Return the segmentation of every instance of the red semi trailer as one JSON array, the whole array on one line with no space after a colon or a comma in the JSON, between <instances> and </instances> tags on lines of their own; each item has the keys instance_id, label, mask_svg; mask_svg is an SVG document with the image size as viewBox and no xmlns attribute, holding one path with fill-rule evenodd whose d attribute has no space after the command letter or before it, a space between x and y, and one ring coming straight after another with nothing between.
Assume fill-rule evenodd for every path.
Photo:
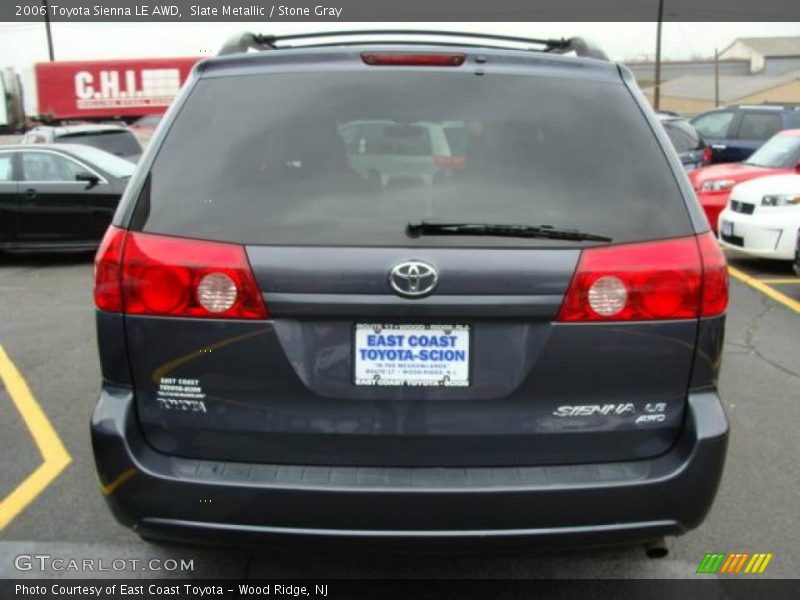
<instances>
[{"instance_id":1,"label":"red semi trailer","mask_svg":"<svg viewBox=\"0 0 800 600\"><path fill-rule=\"evenodd\" d=\"M25 96L25 111L28 118L47 122L78 121L96 121L114 119L134 120L145 115L163 113L170 104L187 78L191 70L202 57L181 57L84 61L62 61L34 64L32 77L22 77L22 85Z\"/></svg>"}]
</instances>

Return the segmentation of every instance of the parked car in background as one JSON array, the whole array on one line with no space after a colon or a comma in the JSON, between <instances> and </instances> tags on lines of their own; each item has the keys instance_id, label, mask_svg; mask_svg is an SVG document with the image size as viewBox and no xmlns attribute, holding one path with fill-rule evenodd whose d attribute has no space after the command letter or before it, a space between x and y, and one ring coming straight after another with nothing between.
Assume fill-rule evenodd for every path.
<instances>
[{"instance_id":1,"label":"parked car in background","mask_svg":"<svg viewBox=\"0 0 800 600\"><path fill-rule=\"evenodd\" d=\"M132 123L130 127L137 137L140 142L148 143L157 128L163 117L162 113L144 116Z\"/></svg>"},{"instance_id":2,"label":"parked car in background","mask_svg":"<svg viewBox=\"0 0 800 600\"><path fill-rule=\"evenodd\" d=\"M125 186L136 165L94 147L74 144L42 144L37 145L0 146L0 250L17 251L55 249L91 249L96 247L111 220Z\"/></svg>"},{"instance_id":3,"label":"parked car in background","mask_svg":"<svg viewBox=\"0 0 800 600\"><path fill-rule=\"evenodd\" d=\"M299 35L314 46L291 48L293 37L242 35L193 73L153 150L138 167L96 257L95 300L102 383L90 430L99 478L115 517L146 539L228 541L295 538L315 545L359 542L369 548L506 546L551 548L558 545L652 543L699 526L712 504L725 462L728 424L717 390L727 299L727 264L666 137L631 74L584 40L522 41L527 49L511 48L507 38L460 33L404 44L367 31L352 41L328 42L324 34ZM403 176L420 184L412 190L389 183Z\"/></svg>"},{"instance_id":4,"label":"parked car in background","mask_svg":"<svg viewBox=\"0 0 800 600\"><path fill-rule=\"evenodd\" d=\"M782 130L800 128L800 105L782 105L762 104L760 105L739 105L727 106L697 115L689 121L712 148L712 163L740 162L746 159L770 138Z\"/></svg>"},{"instance_id":5,"label":"parked car in background","mask_svg":"<svg viewBox=\"0 0 800 600\"><path fill-rule=\"evenodd\" d=\"M432 184L436 174L447 170L463 168L466 142L466 130L463 122L447 122L441 123L427 122L401 123L389 120L361 120L341 125L338 129L346 145L350 165L365 178L379 182L382 187L405 187Z\"/></svg>"},{"instance_id":6,"label":"parked car in background","mask_svg":"<svg viewBox=\"0 0 800 600\"><path fill-rule=\"evenodd\" d=\"M719 217L719 239L722 246L731 248L756 257L790 261L795 260L798 235L800 231L800 175L793 174L763 177L740 184L732 189L728 205Z\"/></svg>"},{"instance_id":7,"label":"parked car in background","mask_svg":"<svg viewBox=\"0 0 800 600\"><path fill-rule=\"evenodd\" d=\"M800 231L798 231L797 239L796 242L795 257L793 269L798 276L800 276Z\"/></svg>"},{"instance_id":8,"label":"parked car in background","mask_svg":"<svg viewBox=\"0 0 800 600\"><path fill-rule=\"evenodd\" d=\"M131 128L135 130L146 130L153 131L158 125L163 118L162 114L145 115L138 119L131 124Z\"/></svg>"},{"instance_id":9,"label":"parked car in background","mask_svg":"<svg viewBox=\"0 0 800 600\"><path fill-rule=\"evenodd\" d=\"M679 157L684 167L687 172L708 165L711 161L711 148L704 140L688 120L673 113L659 112L658 117Z\"/></svg>"},{"instance_id":10,"label":"parked car in background","mask_svg":"<svg viewBox=\"0 0 800 600\"><path fill-rule=\"evenodd\" d=\"M711 165L689 173L690 180L712 228L716 233L719 214L727 204L731 189L738 184L751 179L770 175L796 173L800 167L800 129L784 131L774 136L744 162L738 163Z\"/></svg>"},{"instance_id":11,"label":"parked car in background","mask_svg":"<svg viewBox=\"0 0 800 600\"><path fill-rule=\"evenodd\" d=\"M55 126L38 126L31 129L24 135L21 141L22 144L36 144L40 143L57 144L79 144L95 147L132 162L137 162L142 152L142 147L134 134L128 127L110 124L79 124L77 125Z\"/></svg>"}]
</instances>

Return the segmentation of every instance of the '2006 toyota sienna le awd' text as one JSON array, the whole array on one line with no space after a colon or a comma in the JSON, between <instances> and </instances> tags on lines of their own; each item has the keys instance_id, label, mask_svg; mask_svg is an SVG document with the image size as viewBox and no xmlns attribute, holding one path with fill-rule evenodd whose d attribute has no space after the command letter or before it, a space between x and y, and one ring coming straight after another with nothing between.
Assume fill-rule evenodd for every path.
<instances>
[{"instance_id":1,"label":"'2006 toyota sienna le awd' text","mask_svg":"<svg viewBox=\"0 0 800 600\"><path fill-rule=\"evenodd\" d=\"M353 33L346 44L321 35L297 39L247 35L198 65L142 158L97 255L95 292L102 389L90 428L103 491L116 517L146 538L232 540L256 539L381 540L392 546L480 543L569 544L647 543L697 527L711 506L723 470L728 426L717 391L727 294L726 263L669 140L627 71L581 40L529 41L510 49L507 39L483 36L419 43ZM438 124L452 131L446 157L418 131ZM395 167L410 156L437 166L435 171ZM375 174L354 168L364 154Z\"/></svg>"}]
</instances>

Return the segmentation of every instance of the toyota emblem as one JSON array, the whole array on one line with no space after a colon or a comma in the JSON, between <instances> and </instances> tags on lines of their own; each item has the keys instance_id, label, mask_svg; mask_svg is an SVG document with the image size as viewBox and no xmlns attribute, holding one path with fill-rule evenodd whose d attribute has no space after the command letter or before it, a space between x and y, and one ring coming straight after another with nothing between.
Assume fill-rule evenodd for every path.
<instances>
[{"instance_id":1,"label":"toyota emblem","mask_svg":"<svg viewBox=\"0 0 800 600\"><path fill-rule=\"evenodd\" d=\"M400 263L393 267L389 275L389 281L392 288L398 295L409 297L419 297L424 296L432 292L436 286L438 281L438 274L435 268L429 264L418 260L413 260Z\"/></svg>"}]
</instances>

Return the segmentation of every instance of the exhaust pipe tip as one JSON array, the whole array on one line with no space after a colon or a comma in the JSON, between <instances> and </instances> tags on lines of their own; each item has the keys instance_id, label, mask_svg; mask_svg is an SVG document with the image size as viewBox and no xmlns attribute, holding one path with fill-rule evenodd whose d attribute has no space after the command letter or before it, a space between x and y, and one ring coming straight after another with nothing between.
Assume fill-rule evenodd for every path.
<instances>
[{"instance_id":1,"label":"exhaust pipe tip","mask_svg":"<svg viewBox=\"0 0 800 600\"><path fill-rule=\"evenodd\" d=\"M661 559L666 557L669 553L669 548L666 539L663 537L655 541L647 543L644 548L646 556L651 559Z\"/></svg>"}]
</instances>

